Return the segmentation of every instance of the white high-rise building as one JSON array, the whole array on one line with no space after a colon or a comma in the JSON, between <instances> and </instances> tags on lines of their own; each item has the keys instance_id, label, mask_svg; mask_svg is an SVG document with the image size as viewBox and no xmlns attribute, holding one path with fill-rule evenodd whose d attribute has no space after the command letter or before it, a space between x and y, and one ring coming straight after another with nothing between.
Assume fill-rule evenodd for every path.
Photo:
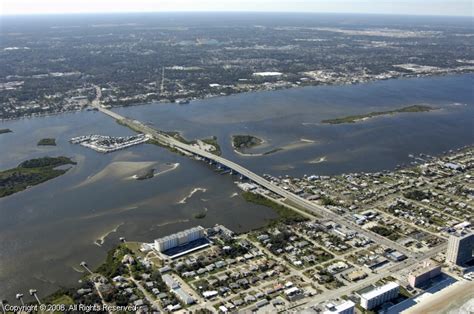
<instances>
[{"instance_id":1,"label":"white high-rise building","mask_svg":"<svg viewBox=\"0 0 474 314\"><path fill-rule=\"evenodd\" d=\"M338 305L330 304L327 305L327 310L322 313L324 314L354 314L355 312L355 303L349 300Z\"/></svg>"},{"instance_id":2,"label":"white high-rise building","mask_svg":"<svg viewBox=\"0 0 474 314\"><path fill-rule=\"evenodd\" d=\"M161 238L155 240L154 243L155 249L160 252L166 251L167 250L190 242L204 237L204 230L205 230L202 226L199 226L189 229Z\"/></svg>"},{"instance_id":3,"label":"white high-rise building","mask_svg":"<svg viewBox=\"0 0 474 314\"><path fill-rule=\"evenodd\" d=\"M399 284L394 282L390 282L382 286L378 287L374 289L361 295L360 305L365 309L369 310L374 308L392 299L397 297L399 294Z\"/></svg>"},{"instance_id":4,"label":"white high-rise building","mask_svg":"<svg viewBox=\"0 0 474 314\"><path fill-rule=\"evenodd\" d=\"M465 232L460 232L450 235L448 242L448 246L447 250L446 261L449 263L460 266L469 261L473 258L474 246L474 232L467 232L463 231Z\"/></svg>"}]
</instances>

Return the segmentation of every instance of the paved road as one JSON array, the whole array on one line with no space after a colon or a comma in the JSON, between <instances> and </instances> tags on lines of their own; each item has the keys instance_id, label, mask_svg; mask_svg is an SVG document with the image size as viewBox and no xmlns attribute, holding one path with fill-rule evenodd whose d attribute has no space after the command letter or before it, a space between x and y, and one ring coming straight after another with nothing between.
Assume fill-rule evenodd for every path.
<instances>
[{"instance_id":1,"label":"paved road","mask_svg":"<svg viewBox=\"0 0 474 314\"><path fill-rule=\"evenodd\" d=\"M333 299L345 294L348 294L355 290L362 288L404 268L409 267L427 258L434 256L447 248L445 243L423 254L419 253L413 253L406 248L392 241L373 232L366 230L349 220L337 214L326 208L298 196L268 181L259 175L230 160L220 157L196 147L181 142L169 135L154 129L136 120L129 119L100 106L100 102L96 100L93 104L98 110L108 115L126 125L132 128L150 136L162 144L169 147L179 149L185 152L208 159L225 166L237 172L257 184L304 209L320 216L330 219L339 224L356 231L378 243L396 249L409 257L406 261L387 267L377 274L371 276L366 279L359 282L312 298L310 302L304 304L304 307L315 305L325 300Z\"/></svg>"},{"instance_id":2,"label":"paved road","mask_svg":"<svg viewBox=\"0 0 474 314\"><path fill-rule=\"evenodd\" d=\"M255 183L308 211L326 218L328 218L339 224L347 227L371 239L375 242L396 249L404 254L408 256L413 256L413 253L406 248L386 238L375 233L362 228L354 223L324 207L314 203L285 190L282 188L268 181L259 175L232 161L203 150L198 147L181 142L169 135L159 131L136 120L129 119L100 106L100 102L96 100L91 104L100 111L108 115L126 125L145 134L149 135L162 144L173 148L177 148L183 151L214 161L231 169L244 176Z\"/></svg>"},{"instance_id":3,"label":"paved road","mask_svg":"<svg viewBox=\"0 0 474 314\"><path fill-rule=\"evenodd\" d=\"M325 301L335 299L345 295L351 294L354 291L361 289L401 270L409 268L425 259L436 256L439 253L445 250L446 246L445 244L438 246L426 253L393 265L383 269L376 274L371 275L365 279L344 287L331 291L327 291L320 295L312 297L310 301L292 307L292 310L299 310L317 305Z\"/></svg>"}]
</instances>

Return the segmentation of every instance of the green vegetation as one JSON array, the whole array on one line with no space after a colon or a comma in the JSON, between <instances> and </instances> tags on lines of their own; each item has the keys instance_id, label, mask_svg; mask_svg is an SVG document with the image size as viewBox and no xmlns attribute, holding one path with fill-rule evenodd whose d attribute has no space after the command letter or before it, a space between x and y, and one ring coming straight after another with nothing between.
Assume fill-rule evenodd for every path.
<instances>
[{"instance_id":1,"label":"green vegetation","mask_svg":"<svg viewBox=\"0 0 474 314\"><path fill-rule=\"evenodd\" d=\"M178 141L182 143L190 145L197 144L197 140L190 141L184 138L179 132L175 131L163 131L157 130L158 133L164 134L172 137ZM214 136L209 138L203 139L201 141L207 144L214 146L214 150L210 151L210 153L220 156L221 154L221 150L220 146L217 141L217 137ZM169 146L164 145L157 140L153 138L148 141L149 144L153 144L168 149L172 152L182 154L184 154L177 149ZM136 132L143 133L132 124L122 120L115 120L119 124L125 126Z\"/></svg>"},{"instance_id":2,"label":"green vegetation","mask_svg":"<svg viewBox=\"0 0 474 314\"><path fill-rule=\"evenodd\" d=\"M74 291L71 289L60 288L60 289L48 296L41 301L46 304L73 304L73 301L71 297L71 293Z\"/></svg>"},{"instance_id":3,"label":"green vegetation","mask_svg":"<svg viewBox=\"0 0 474 314\"><path fill-rule=\"evenodd\" d=\"M371 228L370 229L370 230L382 236L389 236L392 232L388 229L384 227L380 226L375 226Z\"/></svg>"},{"instance_id":4,"label":"green vegetation","mask_svg":"<svg viewBox=\"0 0 474 314\"><path fill-rule=\"evenodd\" d=\"M0 134L9 133L10 133L13 131L7 128L4 129L0 129Z\"/></svg>"},{"instance_id":5,"label":"green vegetation","mask_svg":"<svg viewBox=\"0 0 474 314\"><path fill-rule=\"evenodd\" d=\"M407 113L424 112L428 112L434 110L432 107L423 105L414 105L405 107L398 109L386 111L376 112L367 113L367 114L347 116L345 117L332 119L322 120L321 122L325 124L336 124L351 123L355 123L364 119L372 118L378 116L387 115L391 115L399 113Z\"/></svg>"},{"instance_id":6,"label":"green vegetation","mask_svg":"<svg viewBox=\"0 0 474 314\"><path fill-rule=\"evenodd\" d=\"M327 196L323 196L322 195L321 200L322 205L329 206L336 206L338 205L337 202L330 198L330 197Z\"/></svg>"},{"instance_id":7,"label":"green vegetation","mask_svg":"<svg viewBox=\"0 0 474 314\"><path fill-rule=\"evenodd\" d=\"M24 190L31 186L34 186L52 179L61 175L68 171L64 169L55 169L56 167L69 164L73 165L77 164L67 157L62 156L60 157L46 157L28 160L21 163L16 168L10 169L0 172L0 197L4 197Z\"/></svg>"},{"instance_id":8,"label":"green vegetation","mask_svg":"<svg viewBox=\"0 0 474 314\"><path fill-rule=\"evenodd\" d=\"M209 152L219 156L221 155L221 150L220 146L217 141L217 137L213 136L212 137L203 139L201 141L206 144L214 146L215 149ZM190 141L184 138L179 132L173 131L166 131L164 133L185 144L192 145L197 145L197 140Z\"/></svg>"},{"instance_id":9,"label":"green vegetation","mask_svg":"<svg viewBox=\"0 0 474 314\"><path fill-rule=\"evenodd\" d=\"M401 295L406 298L411 298L412 296L412 295L404 286L400 286L399 291L400 291L400 295Z\"/></svg>"},{"instance_id":10,"label":"green vegetation","mask_svg":"<svg viewBox=\"0 0 474 314\"><path fill-rule=\"evenodd\" d=\"M312 218L316 217L320 217L319 215L305 208L294 202L287 199L286 199L281 202L291 207L302 212L303 212Z\"/></svg>"},{"instance_id":11,"label":"green vegetation","mask_svg":"<svg viewBox=\"0 0 474 314\"><path fill-rule=\"evenodd\" d=\"M387 228L383 226L375 226L369 229L369 230L378 234L382 236L386 237L391 240L394 241L398 240L400 237L398 233Z\"/></svg>"},{"instance_id":12,"label":"green vegetation","mask_svg":"<svg viewBox=\"0 0 474 314\"><path fill-rule=\"evenodd\" d=\"M199 213L198 213L194 215L194 218L198 219L202 219L206 217L206 212L204 211Z\"/></svg>"},{"instance_id":13,"label":"green vegetation","mask_svg":"<svg viewBox=\"0 0 474 314\"><path fill-rule=\"evenodd\" d=\"M184 138L179 132L175 131L166 131L162 133L164 133L172 137L180 142L187 144L191 144L193 143L189 141Z\"/></svg>"},{"instance_id":14,"label":"green vegetation","mask_svg":"<svg viewBox=\"0 0 474 314\"><path fill-rule=\"evenodd\" d=\"M431 195L432 194L428 193L418 190L412 190L414 191L410 191L403 194L406 198L418 201L422 201L424 199L430 199Z\"/></svg>"},{"instance_id":15,"label":"green vegetation","mask_svg":"<svg viewBox=\"0 0 474 314\"><path fill-rule=\"evenodd\" d=\"M74 304L74 300L69 296L65 294L64 294L53 300L52 301L51 303L53 304L57 304L72 305Z\"/></svg>"},{"instance_id":16,"label":"green vegetation","mask_svg":"<svg viewBox=\"0 0 474 314\"><path fill-rule=\"evenodd\" d=\"M105 277L112 278L118 275L125 273L125 267L122 263L123 257L128 254L131 255L133 254L131 250L127 248L123 243L116 248L111 250L107 253L107 257L104 263L97 268L96 272L105 276Z\"/></svg>"},{"instance_id":17,"label":"green vegetation","mask_svg":"<svg viewBox=\"0 0 474 314\"><path fill-rule=\"evenodd\" d=\"M144 180L153 178L155 173L155 169L153 168L151 168L141 173L136 175L136 180Z\"/></svg>"},{"instance_id":18,"label":"green vegetation","mask_svg":"<svg viewBox=\"0 0 474 314\"><path fill-rule=\"evenodd\" d=\"M242 195L245 200L256 204L269 207L273 209L278 213L279 217L271 221L270 225L276 225L280 223L291 224L307 220L308 219L304 217L292 210L269 199L261 195L249 192L243 192Z\"/></svg>"},{"instance_id":19,"label":"green vegetation","mask_svg":"<svg viewBox=\"0 0 474 314\"><path fill-rule=\"evenodd\" d=\"M45 157L28 160L21 163L18 167L23 168L52 168L68 164L75 164L73 165L77 164L70 159L70 158L62 156L58 157Z\"/></svg>"},{"instance_id":20,"label":"green vegetation","mask_svg":"<svg viewBox=\"0 0 474 314\"><path fill-rule=\"evenodd\" d=\"M39 146L56 146L56 142L54 138L44 138L40 140L37 144Z\"/></svg>"},{"instance_id":21,"label":"green vegetation","mask_svg":"<svg viewBox=\"0 0 474 314\"><path fill-rule=\"evenodd\" d=\"M201 140L205 143L211 145L215 147L215 150L210 153L212 153L218 156L219 156L222 154L220 146L217 141L217 137L213 136L213 137Z\"/></svg>"},{"instance_id":22,"label":"green vegetation","mask_svg":"<svg viewBox=\"0 0 474 314\"><path fill-rule=\"evenodd\" d=\"M254 136L248 135L233 135L232 138L232 144L235 149L250 148L259 145L263 143L263 140Z\"/></svg>"},{"instance_id":23,"label":"green vegetation","mask_svg":"<svg viewBox=\"0 0 474 314\"><path fill-rule=\"evenodd\" d=\"M151 139L146 143L149 144L155 145L157 146L168 149L169 151L177 154L185 156L184 155L184 153L177 149L176 148L165 145L164 145L157 140L155 139Z\"/></svg>"}]
</instances>

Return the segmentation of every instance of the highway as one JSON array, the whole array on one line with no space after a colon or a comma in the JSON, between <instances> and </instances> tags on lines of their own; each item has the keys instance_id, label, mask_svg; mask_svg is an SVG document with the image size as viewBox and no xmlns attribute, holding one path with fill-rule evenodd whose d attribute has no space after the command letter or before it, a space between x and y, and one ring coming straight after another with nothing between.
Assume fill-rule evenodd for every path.
<instances>
[{"instance_id":1,"label":"highway","mask_svg":"<svg viewBox=\"0 0 474 314\"><path fill-rule=\"evenodd\" d=\"M353 222L335 213L323 206L316 204L290 192L274 184L257 174L230 160L203 150L201 148L181 142L169 135L159 131L136 120L129 119L102 107L99 102L96 100L91 104L101 112L117 120L133 129L148 135L155 139L161 144L168 147L178 149L209 160L222 165L238 173L264 188L308 211L317 215L330 219L339 224L355 231L371 239L375 242L391 248L395 249L409 257L415 257L414 253L403 246L373 232L362 228Z\"/></svg>"},{"instance_id":2,"label":"highway","mask_svg":"<svg viewBox=\"0 0 474 314\"><path fill-rule=\"evenodd\" d=\"M129 119L100 106L98 102L93 102L94 106L100 111L108 115L133 129L141 132L150 136L163 145L184 151L220 164L231 169L247 178L251 181L310 212L329 219L337 223L355 231L369 238L375 242L397 250L409 257L403 262L387 267L363 280L356 283L312 298L310 302L309 301L292 308L292 310L306 308L317 304L323 301L336 298L364 287L396 272L418 263L423 260L434 256L446 249L445 243L438 246L425 253L413 253L406 248L388 239L368 230L362 228L356 224L324 207L300 197L270 182L259 175L234 162L222 157L213 154L196 147L179 141L167 134L159 131L138 121Z\"/></svg>"},{"instance_id":3,"label":"highway","mask_svg":"<svg viewBox=\"0 0 474 314\"><path fill-rule=\"evenodd\" d=\"M414 258L409 259L384 268L375 274L372 274L367 278L347 286L331 291L327 291L323 294L312 297L310 301L299 304L292 307L291 310L299 310L317 305L322 302L338 298L344 295L348 295L356 291L375 283L384 278L390 276L401 270L406 269L424 260L435 256L446 249L446 245L443 244L436 247L429 251Z\"/></svg>"}]
</instances>

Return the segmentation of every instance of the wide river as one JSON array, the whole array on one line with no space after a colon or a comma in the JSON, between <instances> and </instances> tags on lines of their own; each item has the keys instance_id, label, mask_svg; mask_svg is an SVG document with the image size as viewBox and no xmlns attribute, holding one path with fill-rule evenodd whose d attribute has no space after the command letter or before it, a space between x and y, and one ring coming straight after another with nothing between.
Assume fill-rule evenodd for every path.
<instances>
[{"instance_id":1,"label":"wide river","mask_svg":"<svg viewBox=\"0 0 474 314\"><path fill-rule=\"evenodd\" d=\"M0 298L6 298L13 302L15 294L33 288L38 289L41 298L59 287L74 284L81 276L79 263L84 260L94 267L102 261L107 251L123 236L130 240L146 241L196 225L211 226L219 222L240 233L260 226L276 215L270 209L247 203L238 195L239 190L234 183L236 177L217 174L206 164L177 155L157 146L147 144L108 154L101 154L68 142L71 137L89 134L120 136L134 133L101 113L85 111L46 117L0 122L0 128L10 128L14 132L0 135L0 169L8 169L27 159L43 156L69 156L78 162L67 174L23 192L0 199ZM411 161L408 155L422 153L434 155L474 143L474 74L442 77L392 80L350 86L325 86L243 94L195 101L188 105L156 104L116 109L120 114L138 119L160 129L180 131L189 139L216 135L225 156L260 174L267 173L277 175L330 174L391 169ZM319 123L323 119L398 108L417 104L425 104L438 108L433 112L402 114L380 117L354 124L326 125ZM233 151L230 141L232 134L253 134L265 140L265 144L248 152L257 156L240 156ZM171 164L180 164L176 168L145 181L136 181L129 177L150 166L163 171L171 168ZM36 142L43 137L56 137L58 146L54 147L37 147ZM198 220L193 216L206 211L206 218ZM257 154L276 149L275 153L262 156Z\"/></svg>"}]
</instances>

